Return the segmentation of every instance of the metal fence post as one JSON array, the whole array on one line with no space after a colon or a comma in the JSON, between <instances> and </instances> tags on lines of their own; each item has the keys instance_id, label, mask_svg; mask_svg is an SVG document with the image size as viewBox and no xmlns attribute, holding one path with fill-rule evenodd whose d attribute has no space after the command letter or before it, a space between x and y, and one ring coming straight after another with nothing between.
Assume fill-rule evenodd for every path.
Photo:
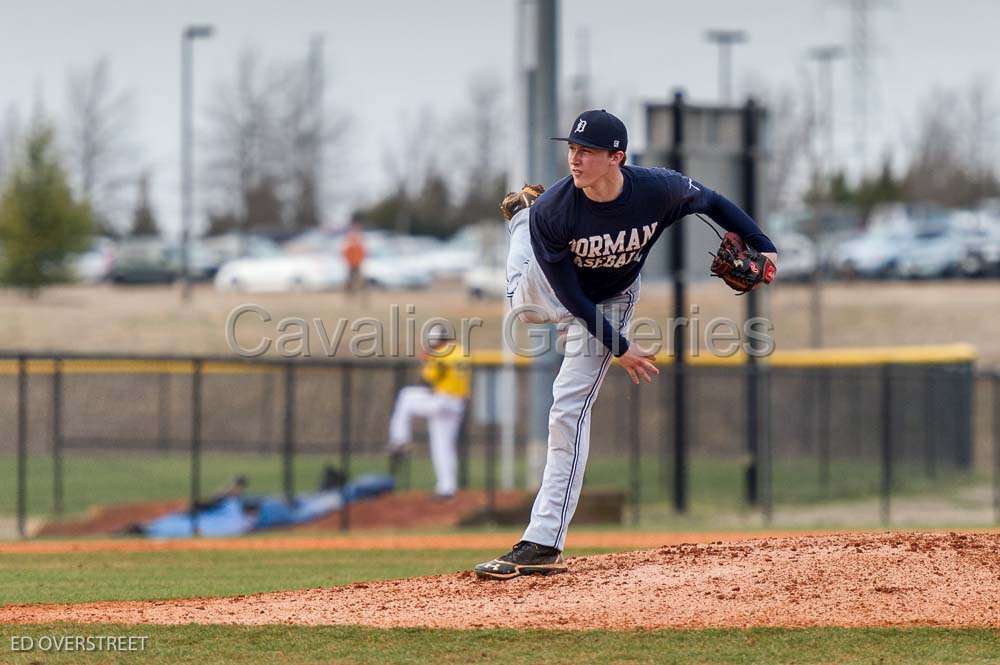
<instances>
[{"instance_id":1,"label":"metal fence post","mask_svg":"<svg viewBox=\"0 0 1000 665\"><path fill-rule=\"evenodd\" d=\"M831 461L830 438L830 380L829 369L819 368L817 372L819 395L818 393L817 405L819 476L820 487L824 496L828 496L830 489L830 467Z\"/></svg>"},{"instance_id":2,"label":"metal fence post","mask_svg":"<svg viewBox=\"0 0 1000 665\"><path fill-rule=\"evenodd\" d=\"M64 508L63 502L64 488L63 459L62 415L62 360L56 356L53 361L52 388L52 452L53 474L53 511L56 516L62 516Z\"/></svg>"},{"instance_id":3,"label":"metal fence post","mask_svg":"<svg viewBox=\"0 0 1000 665\"><path fill-rule=\"evenodd\" d=\"M746 441L745 445L748 459L744 477L745 497L748 505L752 507L757 505L759 501L758 474L759 442L759 367L754 356L749 356L745 369L745 385L747 391L745 405Z\"/></svg>"},{"instance_id":4,"label":"metal fence post","mask_svg":"<svg viewBox=\"0 0 1000 665\"><path fill-rule=\"evenodd\" d=\"M751 218L759 220L758 191L759 172L757 166L760 133L759 128L759 110L753 97L749 97L743 109L742 118L742 128L743 148L741 157L742 165L742 207ZM746 479L747 499L750 506L757 506L759 499L757 483L758 478L757 471L759 452L760 416L758 358L755 354L749 353L746 358L750 371L746 379L746 446L749 457ZM752 290L745 295L745 320L749 322L759 316L760 292Z\"/></svg>"},{"instance_id":5,"label":"metal fence post","mask_svg":"<svg viewBox=\"0 0 1000 665\"><path fill-rule=\"evenodd\" d=\"M993 437L993 491L994 515L995 523L1000 524L1000 371L996 371L992 377L992 390L993 408L992 413Z\"/></svg>"},{"instance_id":6,"label":"metal fence post","mask_svg":"<svg viewBox=\"0 0 1000 665\"><path fill-rule=\"evenodd\" d=\"M670 485L670 440L667 433L671 403L669 393L669 388L672 382L669 375L670 366L666 365L661 373L662 377L660 381L660 413L661 411L659 438L659 491L663 496L667 496Z\"/></svg>"},{"instance_id":7,"label":"metal fence post","mask_svg":"<svg viewBox=\"0 0 1000 665\"><path fill-rule=\"evenodd\" d=\"M886 363L882 368L881 403L881 503L881 521L884 526L888 526L890 522L890 506L892 483L892 462L893 452L892 448L893 438L892 368L892 364Z\"/></svg>"},{"instance_id":8,"label":"metal fence post","mask_svg":"<svg viewBox=\"0 0 1000 665\"><path fill-rule=\"evenodd\" d=\"M169 379L169 374L162 372L158 378L158 441L161 451L166 451L169 446L169 416L170 410Z\"/></svg>"},{"instance_id":9,"label":"metal fence post","mask_svg":"<svg viewBox=\"0 0 1000 665\"><path fill-rule=\"evenodd\" d=\"M202 421L201 423L202 407L202 372L203 368L201 359L194 359L193 364L191 394L191 455L190 515L193 535L199 535L198 510L198 504L200 500L200 484Z\"/></svg>"},{"instance_id":10,"label":"metal fence post","mask_svg":"<svg viewBox=\"0 0 1000 665\"><path fill-rule=\"evenodd\" d=\"M675 512L686 513L688 505L688 445L686 423L686 390L685 336L681 331L687 332L687 325L674 328L673 360L674 376L673 414L674 418L673 437L674 451L673 486L673 501ZM675 224L671 227L670 270L672 274L674 319L678 320L687 316L686 306L685 224ZM678 172L685 172L685 102L683 92L677 91L674 95L671 111L673 120L673 145L669 157L671 167Z\"/></svg>"},{"instance_id":11,"label":"metal fence post","mask_svg":"<svg viewBox=\"0 0 1000 665\"><path fill-rule=\"evenodd\" d=\"M973 464L973 430L972 425L975 415L975 401L973 397L973 387L974 377L972 365L969 361L956 366L955 371L959 385L957 391L959 407L957 430L956 465L960 470L966 473L971 473Z\"/></svg>"},{"instance_id":12,"label":"metal fence post","mask_svg":"<svg viewBox=\"0 0 1000 665\"><path fill-rule=\"evenodd\" d=\"M273 439L273 425L275 398L274 400L275 377L276 371L269 367L265 367L262 371L261 400L260 411L258 452L263 454L274 449L275 443Z\"/></svg>"},{"instance_id":13,"label":"metal fence post","mask_svg":"<svg viewBox=\"0 0 1000 665\"><path fill-rule=\"evenodd\" d=\"M284 427L282 463L283 475L283 491L287 502L291 502L294 498L294 476L295 418L296 407L295 396L295 368L293 362L287 362L285 366Z\"/></svg>"},{"instance_id":14,"label":"metal fence post","mask_svg":"<svg viewBox=\"0 0 1000 665\"><path fill-rule=\"evenodd\" d=\"M496 510L496 473L497 469L496 458L497 443L496 410L496 400L497 396L496 383L496 375L492 374L488 383L487 408L489 414L487 428L485 476L487 508L487 513L492 521Z\"/></svg>"},{"instance_id":15,"label":"metal fence post","mask_svg":"<svg viewBox=\"0 0 1000 665\"><path fill-rule=\"evenodd\" d=\"M26 522L27 500L27 398L27 359L23 356L18 356L17 447L17 481L16 496L17 527L19 535L22 539L27 536Z\"/></svg>"},{"instance_id":16,"label":"metal fence post","mask_svg":"<svg viewBox=\"0 0 1000 665\"><path fill-rule=\"evenodd\" d=\"M761 453L760 475L761 503L764 525L771 525L773 518L773 432L771 427L773 406L772 399L772 369L764 365L762 374L761 389L761 396L764 412L763 422L764 430L761 439L762 446Z\"/></svg>"},{"instance_id":17,"label":"metal fence post","mask_svg":"<svg viewBox=\"0 0 1000 665\"><path fill-rule=\"evenodd\" d=\"M923 414L925 475L929 478L934 478L936 474L936 443L934 430L936 421L934 416L935 406L933 383L935 374L933 367L929 366L924 370L923 401Z\"/></svg>"},{"instance_id":18,"label":"metal fence post","mask_svg":"<svg viewBox=\"0 0 1000 665\"><path fill-rule=\"evenodd\" d=\"M641 482L641 443L640 438L641 434L640 421L641 416L640 403L641 390L639 384L632 384L632 394L629 423L630 457L630 495L632 506L632 526L638 526L640 518Z\"/></svg>"},{"instance_id":19,"label":"metal fence post","mask_svg":"<svg viewBox=\"0 0 1000 665\"><path fill-rule=\"evenodd\" d=\"M341 438L340 459L342 474L349 479L350 473L350 440L352 431L350 410L351 402L351 365L345 362L341 367ZM349 503L345 500L341 513L340 530L345 531L349 529Z\"/></svg>"}]
</instances>

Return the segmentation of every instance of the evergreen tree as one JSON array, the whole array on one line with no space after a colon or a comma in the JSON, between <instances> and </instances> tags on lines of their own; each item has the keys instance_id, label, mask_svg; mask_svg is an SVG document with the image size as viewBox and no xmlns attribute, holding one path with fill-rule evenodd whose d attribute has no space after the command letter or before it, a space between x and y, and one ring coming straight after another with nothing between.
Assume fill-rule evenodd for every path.
<instances>
[{"instance_id":1,"label":"evergreen tree","mask_svg":"<svg viewBox=\"0 0 1000 665\"><path fill-rule=\"evenodd\" d=\"M16 166L0 200L0 241L4 250L0 260L0 282L25 289L34 296L42 286L67 279L65 262L67 255L84 250L92 234L92 215L87 205L74 200L64 171L57 159L53 143L53 132L46 123L39 121L26 137L23 161Z\"/></svg>"}]
</instances>

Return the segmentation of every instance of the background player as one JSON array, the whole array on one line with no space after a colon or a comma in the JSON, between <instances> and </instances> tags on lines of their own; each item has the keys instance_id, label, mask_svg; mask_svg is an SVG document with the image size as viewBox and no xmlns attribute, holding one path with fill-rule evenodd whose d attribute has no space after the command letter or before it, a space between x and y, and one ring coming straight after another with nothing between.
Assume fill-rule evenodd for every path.
<instances>
[{"instance_id":1,"label":"background player","mask_svg":"<svg viewBox=\"0 0 1000 665\"><path fill-rule=\"evenodd\" d=\"M623 334L639 296L641 268L652 246L669 225L689 214L705 213L729 231L737 233L744 242L776 263L776 248L749 216L728 200L690 178L669 169L626 166L627 133L623 122L603 109L582 112L564 140L569 143L567 157L570 174L539 196L541 188L533 185L506 197L500 208L509 220L508 301L519 318L528 323L571 321L564 358L553 386L546 467L527 530L509 553L474 567L480 577L505 579L528 573L548 573L566 570L562 555L567 531L580 494L589 447L591 410L613 355L636 384L659 373L651 358L629 344Z\"/></svg>"},{"instance_id":2,"label":"background player","mask_svg":"<svg viewBox=\"0 0 1000 665\"><path fill-rule=\"evenodd\" d=\"M401 461L412 441L412 422L415 417L425 417L428 422L431 458L436 478L435 497L451 498L457 490L457 439L469 393L470 375L466 358L460 345L451 342L453 335L442 325L432 327L428 334L429 353L424 354L425 362L421 371L423 385L409 386L400 390L390 421L389 437L390 471L395 476ZM451 343L451 350L445 349Z\"/></svg>"}]
</instances>

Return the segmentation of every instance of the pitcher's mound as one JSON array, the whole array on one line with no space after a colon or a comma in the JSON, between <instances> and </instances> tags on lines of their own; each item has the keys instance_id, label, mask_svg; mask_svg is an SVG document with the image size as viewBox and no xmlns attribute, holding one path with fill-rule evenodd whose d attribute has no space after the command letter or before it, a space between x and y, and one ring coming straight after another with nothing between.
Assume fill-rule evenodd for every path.
<instances>
[{"instance_id":1,"label":"pitcher's mound","mask_svg":"<svg viewBox=\"0 0 1000 665\"><path fill-rule=\"evenodd\" d=\"M911 625L1000 626L1000 534L850 534L837 536L758 539L705 545L677 545L649 551L571 558L569 573L547 577L523 577L504 582L480 581L467 572L443 576L356 584L338 588L262 594L222 599L0 607L0 623L93 622L179 624L359 624L382 627L417 626L449 628L510 627L606 629L780 626L906 626Z\"/></svg>"}]
</instances>

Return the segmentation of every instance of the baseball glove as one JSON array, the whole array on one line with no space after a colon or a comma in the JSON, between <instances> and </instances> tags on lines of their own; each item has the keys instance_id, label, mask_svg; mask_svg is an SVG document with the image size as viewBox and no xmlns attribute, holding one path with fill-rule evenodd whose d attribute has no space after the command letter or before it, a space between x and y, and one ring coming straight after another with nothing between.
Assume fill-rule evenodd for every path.
<instances>
[{"instance_id":1,"label":"baseball glove","mask_svg":"<svg viewBox=\"0 0 1000 665\"><path fill-rule=\"evenodd\" d=\"M510 221L515 214L523 209L528 207L544 192L544 188L541 184L529 185L525 184L520 191L508 193L500 203L499 209L505 220Z\"/></svg>"},{"instance_id":2,"label":"baseball glove","mask_svg":"<svg viewBox=\"0 0 1000 665\"><path fill-rule=\"evenodd\" d=\"M729 286L740 294L748 293L762 282L769 283L773 280L777 269L772 261L753 248L746 245L738 234L730 231L726 233L711 265L711 274L721 279Z\"/></svg>"}]
</instances>

